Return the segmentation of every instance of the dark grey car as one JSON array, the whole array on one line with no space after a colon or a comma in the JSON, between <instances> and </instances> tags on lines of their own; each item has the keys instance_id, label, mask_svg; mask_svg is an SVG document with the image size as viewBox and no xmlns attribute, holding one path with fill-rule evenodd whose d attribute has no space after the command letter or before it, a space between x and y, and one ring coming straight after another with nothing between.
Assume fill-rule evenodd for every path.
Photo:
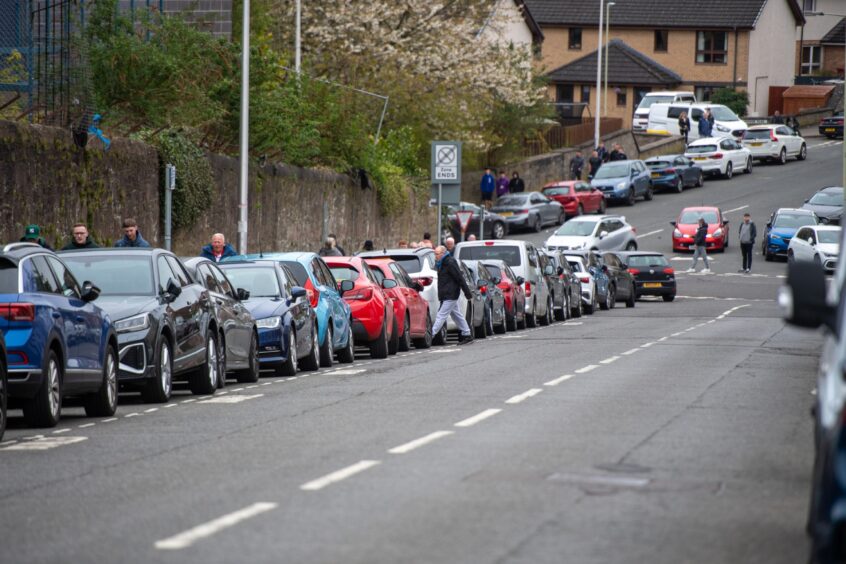
<instances>
[{"instance_id":1,"label":"dark grey car","mask_svg":"<svg viewBox=\"0 0 846 564\"><path fill-rule=\"evenodd\" d=\"M484 338L494 333L500 334L506 332L506 317L505 300L502 291L498 286L500 279L492 275L488 269L480 261L462 261L471 273L474 279L474 284L470 287L475 287L483 299L483 306L484 316L483 325L476 330L476 337Z\"/></svg>"},{"instance_id":2,"label":"dark grey car","mask_svg":"<svg viewBox=\"0 0 846 564\"><path fill-rule=\"evenodd\" d=\"M564 321L571 317L580 317L582 312L581 299L581 283L567 260L561 252L556 250L542 250L540 254L545 276L549 282L555 320Z\"/></svg>"},{"instance_id":3,"label":"dark grey car","mask_svg":"<svg viewBox=\"0 0 846 564\"><path fill-rule=\"evenodd\" d=\"M510 229L529 229L539 233L544 226L561 224L567 219L564 207L558 202L548 198L540 192L526 192L524 193L510 194L500 197L495 203L491 210L506 220Z\"/></svg>"},{"instance_id":4,"label":"dark grey car","mask_svg":"<svg viewBox=\"0 0 846 564\"><path fill-rule=\"evenodd\" d=\"M811 198L807 199L801 209L813 211L820 219L822 224L839 225L843 211L844 191L844 187L826 187L816 192Z\"/></svg>"}]
</instances>

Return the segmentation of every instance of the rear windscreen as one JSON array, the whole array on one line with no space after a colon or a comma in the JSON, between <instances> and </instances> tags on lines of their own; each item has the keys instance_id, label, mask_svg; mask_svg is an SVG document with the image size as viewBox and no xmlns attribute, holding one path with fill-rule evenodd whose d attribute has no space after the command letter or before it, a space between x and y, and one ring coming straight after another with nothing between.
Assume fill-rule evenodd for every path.
<instances>
[{"instance_id":1,"label":"rear windscreen","mask_svg":"<svg viewBox=\"0 0 846 564\"><path fill-rule=\"evenodd\" d=\"M508 265L514 267L521 267L520 247L507 245L493 245L489 246L471 246L460 248L460 259L465 260L502 260Z\"/></svg>"},{"instance_id":2,"label":"rear windscreen","mask_svg":"<svg viewBox=\"0 0 846 564\"><path fill-rule=\"evenodd\" d=\"M703 154L712 153L717 151L717 145L697 145L695 146L689 146L686 151L686 153L691 154Z\"/></svg>"},{"instance_id":3,"label":"rear windscreen","mask_svg":"<svg viewBox=\"0 0 846 564\"><path fill-rule=\"evenodd\" d=\"M0 259L0 293L5 294L14 294L18 293L18 270L15 264L5 259Z\"/></svg>"},{"instance_id":4,"label":"rear windscreen","mask_svg":"<svg viewBox=\"0 0 846 564\"><path fill-rule=\"evenodd\" d=\"M643 268L654 267L664 267L669 264L664 256L660 255L636 255L628 257L628 263L629 267L639 267Z\"/></svg>"},{"instance_id":5,"label":"rear windscreen","mask_svg":"<svg viewBox=\"0 0 846 564\"><path fill-rule=\"evenodd\" d=\"M496 266L491 264L485 263L485 265L484 265L493 277L502 278L502 274L500 268Z\"/></svg>"},{"instance_id":6,"label":"rear windscreen","mask_svg":"<svg viewBox=\"0 0 846 564\"><path fill-rule=\"evenodd\" d=\"M287 266L293 275L296 280L296 284L303 287L305 286L308 279L308 275L306 270L304 266L298 262L294 261L280 261L283 265Z\"/></svg>"},{"instance_id":7,"label":"rear windscreen","mask_svg":"<svg viewBox=\"0 0 846 564\"><path fill-rule=\"evenodd\" d=\"M743 140L770 140L770 129L764 130L747 130L744 135Z\"/></svg>"},{"instance_id":8,"label":"rear windscreen","mask_svg":"<svg viewBox=\"0 0 846 564\"><path fill-rule=\"evenodd\" d=\"M350 280L356 281L359 277L359 271L351 266L344 266L340 265L336 266L329 265L330 270L337 281Z\"/></svg>"},{"instance_id":9,"label":"rear windscreen","mask_svg":"<svg viewBox=\"0 0 846 564\"><path fill-rule=\"evenodd\" d=\"M422 268L422 262L420 257L416 256L400 255L402 256L390 256L391 259L398 263L410 274L412 274L420 272Z\"/></svg>"}]
</instances>

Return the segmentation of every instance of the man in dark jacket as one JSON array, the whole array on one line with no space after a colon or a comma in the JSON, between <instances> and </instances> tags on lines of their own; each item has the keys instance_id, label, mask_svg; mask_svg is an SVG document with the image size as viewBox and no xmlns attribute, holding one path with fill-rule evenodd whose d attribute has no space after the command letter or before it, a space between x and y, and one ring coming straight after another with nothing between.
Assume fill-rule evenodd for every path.
<instances>
[{"instance_id":1,"label":"man in dark jacket","mask_svg":"<svg viewBox=\"0 0 846 564\"><path fill-rule=\"evenodd\" d=\"M511 179L509 185L509 193L520 193L525 191L525 185L523 179L519 177L518 171L514 171Z\"/></svg>"},{"instance_id":2,"label":"man in dark jacket","mask_svg":"<svg viewBox=\"0 0 846 564\"><path fill-rule=\"evenodd\" d=\"M706 246L708 231L708 225L703 218L700 217L698 221L698 227L695 233L693 242L694 246L693 262L691 267L686 271L689 273L695 273L698 259L701 257L704 263L705 268L702 270L702 274L709 274L710 272L709 263L706 251Z\"/></svg>"},{"instance_id":3,"label":"man in dark jacket","mask_svg":"<svg viewBox=\"0 0 846 564\"><path fill-rule=\"evenodd\" d=\"M151 246L142 236L137 226L137 222L132 218L126 218L123 223L124 236L116 242L114 246L119 248L128 247L150 248Z\"/></svg>"},{"instance_id":4,"label":"man in dark jacket","mask_svg":"<svg viewBox=\"0 0 846 564\"><path fill-rule=\"evenodd\" d=\"M570 163L570 172L571 180L582 180L582 173L584 164L584 160L581 151L577 151L575 155L572 159Z\"/></svg>"},{"instance_id":5,"label":"man in dark jacket","mask_svg":"<svg viewBox=\"0 0 846 564\"><path fill-rule=\"evenodd\" d=\"M78 223L73 226L72 233L72 240L61 249L62 250L88 249L93 248L100 248L90 237L86 225L82 223Z\"/></svg>"},{"instance_id":6,"label":"man in dark jacket","mask_svg":"<svg viewBox=\"0 0 846 564\"><path fill-rule=\"evenodd\" d=\"M215 262L219 262L225 258L237 256L237 253L231 245L225 242L225 236L221 233L215 233L211 239L211 243L203 247L201 250L200 256Z\"/></svg>"},{"instance_id":7,"label":"man in dark jacket","mask_svg":"<svg viewBox=\"0 0 846 564\"><path fill-rule=\"evenodd\" d=\"M757 234L757 229L755 223L751 221L751 214L745 213L743 217L743 221L740 225L738 231L740 245L742 257L742 268L739 272L750 273L752 262L753 251Z\"/></svg>"},{"instance_id":8,"label":"man in dark jacket","mask_svg":"<svg viewBox=\"0 0 846 564\"><path fill-rule=\"evenodd\" d=\"M593 152L589 160L589 180L592 180L595 176L602 164L602 160L599 156L597 151L593 151Z\"/></svg>"},{"instance_id":9,"label":"man in dark jacket","mask_svg":"<svg viewBox=\"0 0 846 564\"><path fill-rule=\"evenodd\" d=\"M444 246L438 246L435 250L436 267L438 272L438 298L441 303L432 330L432 334L437 335L450 315L460 331L459 344L472 340L470 328L461 311L458 300L461 293L468 299L472 298L472 293L465 279L455 258L454 259Z\"/></svg>"},{"instance_id":10,"label":"man in dark jacket","mask_svg":"<svg viewBox=\"0 0 846 564\"><path fill-rule=\"evenodd\" d=\"M710 113L707 109L704 114L699 118L698 125L699 138L704 138L711 137L712 133L712 129L713 125L709 117Z\"/></svg>"}]
</instances>

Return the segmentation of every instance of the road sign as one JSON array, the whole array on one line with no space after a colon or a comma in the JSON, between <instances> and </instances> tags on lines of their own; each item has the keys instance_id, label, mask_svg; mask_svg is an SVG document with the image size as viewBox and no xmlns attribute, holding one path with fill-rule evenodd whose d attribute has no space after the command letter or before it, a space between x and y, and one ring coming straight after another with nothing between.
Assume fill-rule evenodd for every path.
<instances>
[{"instance_id":1,"label":"road sign","mask_svg":"<svg viewBox=\"0 0 846 564\"><path fill-rule=\"evenodd\" d=\"M465 232L474 214L471 210L456 211L456 216L458 221L461 232Z\"/></svg>"},{"instance_id":2,"label":"road sign","mask_svg":"<svg viewBox=\"0 0 846 564\"><path fill-rule=\"evenodd\" d=\"M450 185L461 184L461 143L456 141L433 141L431 144L431 184L437 184Z\"/></svg>"}]
</instances>

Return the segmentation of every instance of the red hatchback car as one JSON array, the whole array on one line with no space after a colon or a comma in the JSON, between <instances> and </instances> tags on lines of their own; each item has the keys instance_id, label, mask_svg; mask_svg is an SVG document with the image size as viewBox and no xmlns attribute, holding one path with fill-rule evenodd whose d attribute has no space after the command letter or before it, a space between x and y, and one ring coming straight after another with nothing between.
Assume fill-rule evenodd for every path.
<instances>
[{"instance_id":1,"label":"red hatchback car","mask_svg":"<svg viewBox=\"0 0 846 564\"><path fill-rule=\"evenodd\" d=\"M698 227L698 218L703 218L708 226L708 234L706 240L706 251L724 251L729 244L729 231L727 227L728 221L724 219L722 212L718 207L685 207L681 212L677 221L670 222L674 227L672 238L673 251L681 251L692 250L694 235Z\"/></svg>"},{"instance_id":2,"label":"red hatchback car","mask_svg":"<svg viewBox=\"0 0 846 564\"><path fill-rule=\"evenodd\" d=\"M499 279L498 286L502 292L505 300L506 320L506 328L509 332L526 327L525 300L524 279L516 275L508 265L503 260L487 260L482 262L492 276Z\"/></svg>"},{"instance_id":3,"label":"red hatchback car","mask_svg":"<svg viewBox=\"0 0 846 564\"><path fill-rule=\"evenodd\" d=\"M343 297L350 306L353 323L353 335L357 345L369 346L372 358L384 358L397 352L399 344L399 332L394 314L393 299L386 294L376 277L363 259L356 257L323 257L326 263L339 285L345 280L354 281L354 288L344 293Z\"/></svg>"},{"instance_id":4,"label":"red hatchback car","mask_svg":"<svg viewBox=\"0 0 846 564\"><path fill-rule=\"evenodd\" d=\"M563 204L567 216L577 216L586 213L594 213L605 214L606 204L603 192L582 181L562 181L545 185L541 193L549 198Z\"/></svg>"},{"instance_id":5,"label":"red hatchback car","mask_svg":"<svg viewBox=\"0 0 846 564\"><path fill-rule=\"evenodd\" d=\"M389 258L368 258L364 260L388 296L393 299L395 319L402 320L402 328L399 335L399 351L408 351L413 343L416 348L431 348L433 338L431 330L432 326L428 303L420 294L424 287L422 282L413 280L399 263Z\"/></svg>"}]
</instances>

